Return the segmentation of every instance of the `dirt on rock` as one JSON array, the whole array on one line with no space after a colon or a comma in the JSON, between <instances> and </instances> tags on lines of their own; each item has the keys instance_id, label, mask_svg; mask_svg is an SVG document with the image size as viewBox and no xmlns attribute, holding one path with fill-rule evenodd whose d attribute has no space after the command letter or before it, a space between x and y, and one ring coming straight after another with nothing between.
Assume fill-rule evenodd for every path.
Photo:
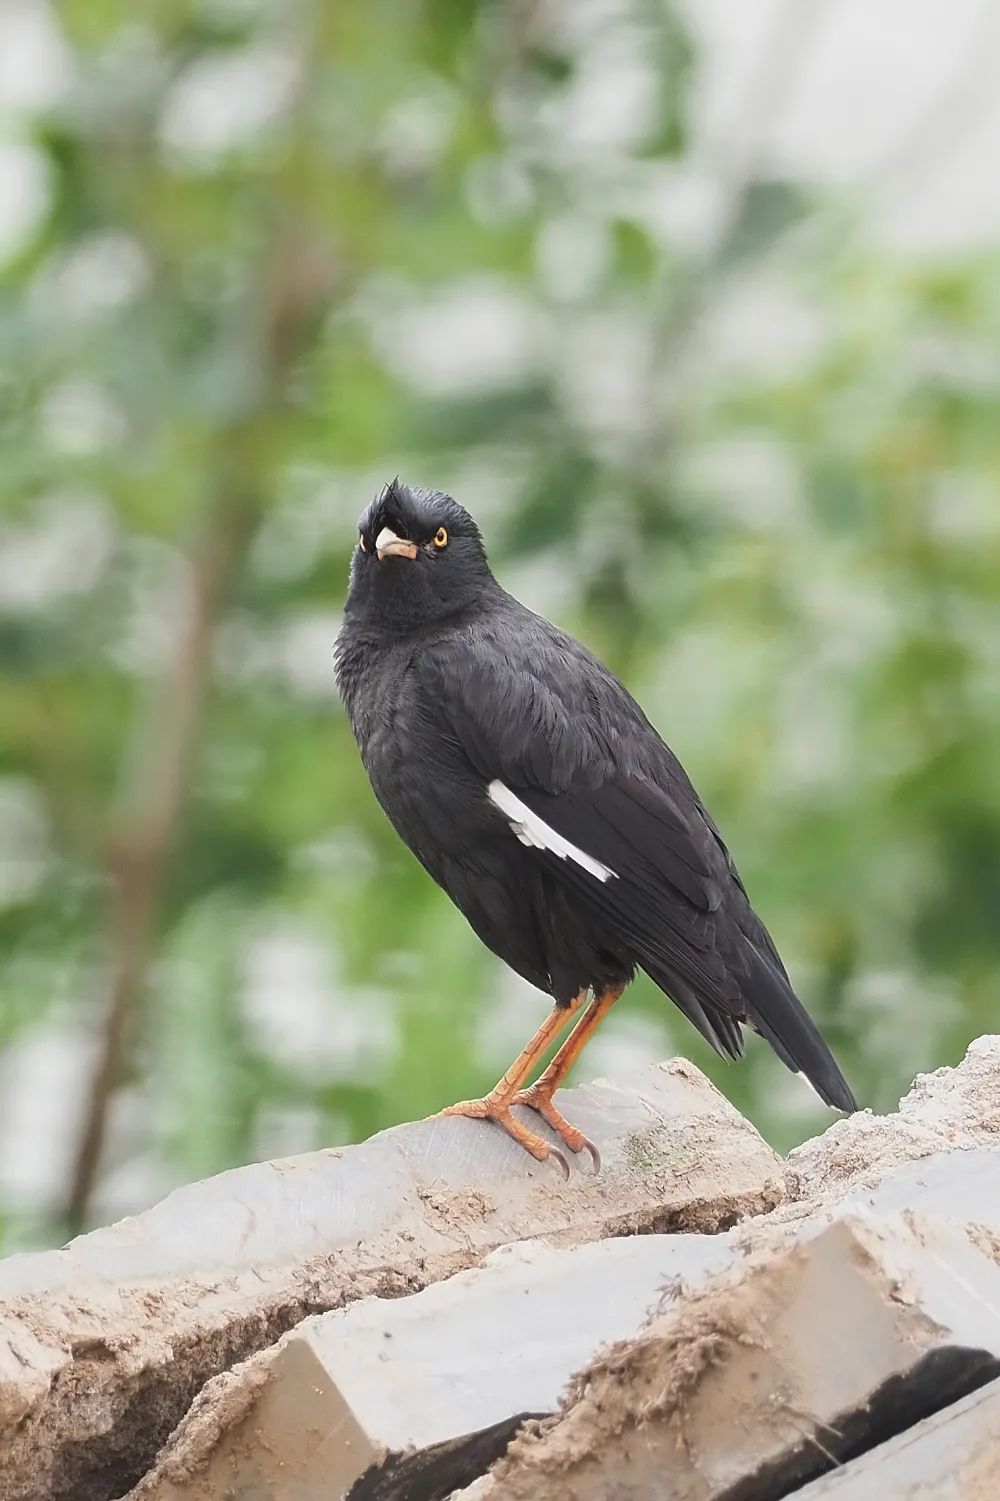
<instances>
[{"instance_id":1,"label":"dirt on rock","mask_svg":"<svg viewBox=\"0 0 1000 1501\"><path fill-rule=\"evenodd\" d=\"M1000 1036L984 1036L971 1043L961 1064L919 1076L894 1113L882 1117L866 1110L834 1122L824 1133L792 1150L787 1159L788 1217L795 1217L821 1203L840 1199L847 1193L872 1188L902 1164L942 1152L1000 1145Z\"/></svg>"},{"instance_id":2,"label":"dirt on rock","mask_svg":"<svg viewBox=\"0 0 1000 1501\"><path fill-rule=\"evenodd\" d=\"M0 1496L5 1501L111 1501L139 1482L206 1384L272 1344L301 1320L364 1296L399 1297L478 1263L497 1246L540 1235L564 1245L661 1228L665 1217L677 1229L713 1229L774 1207L784 1195L783 1165L752 1128L691 1066L679 1061L645 1070L622 1085L605 1083L575 1091L574 1113L605 1145L605 1171L599 1180L580 1172L565 1186L548 1165L530 1163L502 1134L456 1118L402 1126L349 1150L251 1166L184 1188L145 1214L82 1238L63 1250L0 1262ZM212 1447L212 1433L238 1419L234 1384L227 1378L198 1404L166 1452L172 1463L196 1465Z\"/></svg>"},{"instance_id":3,"label":"dirt on rock","mask_svg":"<svg viewBox=\"0 0 1000 1501\"><path fill-rule=\"evenodd\" d=\"M492 1471L484 1494L492 1501L596 1501L607 1501L612 1455L616 1501L643 1501L654 1493L679 1452L688 1463L697 1463L688 1433L689 1424L713 1421L710 1414L694 1412L695 1398L710 1372L750 1339L763 1345L770 1341L765 1307L760 1304L753 1310L753 1335L748 1334L744 1292L737 1287L729 1298L716 1287L695 1296L685 1306L655 1317L644 1335L611 1348L580 1373L567 1391L561 1411L545 1421L526 1424ZM748 1386L745 1412L727 1405L727 1412L714 1414L717 1422L738 1424L752 1419L759 1394Z\"/></svg>"},{"instance_id":4,"label":"dirt on rock","mask_svg":"<svg viewBox=\"0 0 1000 1501\"><path fill-rule=\"evenodd\" d=\"M625 1087L602 1083L578 1092L573 1112L609 1146L601 1179L579 1171L568 1186L540 1164L530 1164L498 1134L457 1119L398 1128L354 1149L250 1167L183 1190L143 1216L77 1241L64 1251L0 1262L0 1496L5 1501L110 1501L135 1487L136 1501L148 1494L151 1465L164 1485L194 1496L223 1436L246 1427L246 1444L253 1445L253 1407L268 1397L269 1351L302 1320L368 1296L399 1298L480 1263L495 1247L537 1237L559 1246L629 1235L680 1231L714 1234L731 1229L747 1256L786 1246L794 1225L878 1184L901 1165L938 1154L1000 1145L1000 1038L981 1038L959 1066L920 1077L892 1116L863 1112L840 1121L782 1161L683 1059L646 1071ZM608 1445L621 1457L616 1501L637 1501L682 1452L697 1454L699 1424L760 1421L759 1390L716 1414L706 1396L714 1373L756 1341L780 1365L774 1293L761 1283L752 1307L741 1302L746 1292L669 1295L643 1335L600 1356L575 1380L556 1416L525 1427L481 1484L490 1501L588 1501L606 1495Z\"/></svg>"}]
</instances>

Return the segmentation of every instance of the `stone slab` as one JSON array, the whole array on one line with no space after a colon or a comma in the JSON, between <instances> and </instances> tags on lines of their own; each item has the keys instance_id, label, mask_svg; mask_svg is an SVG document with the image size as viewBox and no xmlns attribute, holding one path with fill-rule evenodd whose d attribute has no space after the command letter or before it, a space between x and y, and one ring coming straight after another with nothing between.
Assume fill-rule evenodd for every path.
<instances>
[{"instance_id":1,"label":"stone slab","mask_svg":"<svg viewBox=\"0 0 1000 1501\"><path fill-rule=\"evenodd\" d=\"M880 1497L890 1501L996 1501L1000 1494L1000 1380L995 1380L832 1473L817 1480L796 1493L796 1501L873 1501Z\"/></svg>"},{"instance_id":2,"label":"stone slab","mask_svg":"<svg viewBox=\"0 0 1000 1501\"><path fill-rule=\"evenodd\" d=\"M943 1152L907 1164L888 1175L874 1190L851 1193L843 1206L863 1205L876 1214L890 1214L911 1210L924 1217L943 1218L962 1225L979 1226L1000 1236L1000 1147Z\"/></svg>"},{"instance_id":3,"label":"stone slab","mask_svg":"<svg viewBox=\"0 0 1000 1501\"><path fill-rule=\"evenodd\" d=\"M599 1348L636 1333L650 1316L733 1263L739 1252L729 1237L682 1235L616 1239L559 1251L536 1241L504 1248L481 1265L401 1300L368 1299L304 1323L246 1365L242 1374L256 1395L236 1425L225 1426L232 1391L228 1381L209 1385L152 1473L132 1494L136 1501L191 1501L198 1497L254 1496L254 1501L274 1501L370 1494L389 1501L426 1501L481 1471L500 1455L524 1418L552 1414L572 1373L593 1358ZM204 1452L210 1438L208 1463L192 1462Z\"/></svg>"},{"instance_id":4,"label":"stone slab","mask_svg":"<svg viewBox=\"0 0 1000 1501\"><path fill-rule=\"evenodd\" d=\"M493 1473L490 1501L595 1501L613 1493L617 1501L642 1501L655 1493L686 1501L773 1501L836 1463L884 1440L1000 1372L1000 1268L960 1227L910 1214L878 1217L858 1209L828 1224L803 1226L795 1242L761 1247L746 1264L718 1278L652 1323L647 1332L583 1369L558 1415L517 1437Z\"/></svg>"},{"instance_id":5,"label":"stone slab","mask_svg":"<svg viewBox=\"0 0 1000 1501\"><path fill-rule=\"evenodd\" d=\"M1000 1255L1000 1147L963 1148L912 1159L892 1168L873 1186L849 1186L839 1198L825 1198L818 1202L788 1200L768 1216L747 1222L740 1233L741 1244L749 1254L765 1235L784 1230L787 1239L792 1241L804 1225L827 1223L861 1208L877 1216L914 1212L923 1219L942 1220L965 1228L982 1246Z\"/></svg>"},{"instance_id":6,"label":"stone slab","mask_svg":"<svg viewBox=\"0 0 1000 1501\"><path fill-rule=\"evenodd\" d=\"M394 1128L358 1146L242 1168L179 1190L151 1210L76 1240L63 1250L0 1261L0 1495L7 1501L37 1501L38 1497L107 1501L138 1481L205 1381L273 1341L305 1317L369 1295L413 1292L480 1261L499 1245L540 1236L568 1246L631 1232L716 1231L771 1208L783 1195L783 1164L754 1130L692 1065L676 1059L613 1083L604 1081L564 1094L563 1110L602 1146L605 1167L599 1178L579 1169L566 1184L551 1163L536 1163L490 1125L451 1116Z\"/></svg>"},{"instance_id":7,"label":"stone slab","mask_svg":"<svg viewBox=\"0 0 1000 1501\"><path fill-rule=\"evenodd\" d=\"M885 1117L866 1110L838 1120L823 1133L793 1150L788 1157L789 1200L802 1202L804 1211L820 1203L840 1201L849 1193L871 1189L906 1162L944 1153L1000 1147L1000 1036L986 1035L972 1041L958 1066L942 1068L917 1078L895 1112ZM794 1202L787 1213L795 1214Z\"/></svg>"}]
</instances>

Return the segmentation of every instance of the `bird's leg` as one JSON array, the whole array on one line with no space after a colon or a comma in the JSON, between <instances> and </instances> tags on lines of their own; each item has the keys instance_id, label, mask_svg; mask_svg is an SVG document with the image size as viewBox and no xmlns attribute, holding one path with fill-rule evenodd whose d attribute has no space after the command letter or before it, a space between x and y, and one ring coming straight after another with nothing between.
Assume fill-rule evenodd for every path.
<instances>
[{"instance_id":1,"label":"bird's leg","mask_svg":"<svg viewBox=\"0 0 1000 1501\"><path fill-rule=\"evenodd\" d=\"M534 1084L517 1092L512 1103L529 1107L537 1111L570 1150L576 1153L586 1149L590 1155L596 1172L600 1170L601 1161L599 1149L583 1132L571 1125L553 1104L552 1097L601 1021L626 988L622 985L598 992L589 1004L574 1029Z\"/></svg>"},{"instance_id":2,"label":"bird's leg","mask_svg":"<svg viewBox=\"0 0 1000 1501\"><path fill-rule=\"evenodd\" d=\"M462 1101L441 1111L441 1115L463 1115L471 1118L493 1120L540 1162L552 1156L568 1179L569 1165L564 1154L513 1116L511 1106L524 1082L552 1042L564 1029L570 1018L584 1003L586 992L582 992L566 1004L555 1007L511 1066L490 1092L480 1099Z\"/></svg>"}]
</instances>

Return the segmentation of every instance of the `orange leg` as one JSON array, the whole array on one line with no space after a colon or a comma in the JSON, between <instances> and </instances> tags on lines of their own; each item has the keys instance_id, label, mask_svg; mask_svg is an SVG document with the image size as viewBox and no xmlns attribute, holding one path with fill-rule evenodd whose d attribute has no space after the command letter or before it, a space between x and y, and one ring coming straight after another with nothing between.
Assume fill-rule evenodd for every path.
<instances>
[{"instance_id":1,"label":"orange leg","mask_svg":"<svg viewBox=\"0 0 1000 1501\"><path fill-rule=\"evenodd\" d=\"M511 1104L534 1067L550 1045L564 1029L571 1016L583 1005L586 993L582 992L566 1006L556 1006L511 1066L490 1092L480 1099L462 1101L440 1112L441 1115L461 1115L476 1119L493 1120L540 1162L552 1156L568 1179L569 1166L564 1154L541 1136L530 1130L511 1113Z\"/></svg>"},{"instance_id":2,"label":"orange leg","mask_svg":"<svg viewBox=\"0 0 1000 1501\"><path fill-rule=\"evenodd\" d=\"M529 1107L537 1111L571 1151L577 1153L585 1149L589 1152L596 1172L600 1171L601 1159L597 1146L579 1130L571 1125L552 1103L552 1095L560 1085L601 1021L621 995L625 987L620 985L595 995L569 1037L561 1046L547 1067L534 1084L517 1092L511 1103Z\"/></svg>"}]
</instances>

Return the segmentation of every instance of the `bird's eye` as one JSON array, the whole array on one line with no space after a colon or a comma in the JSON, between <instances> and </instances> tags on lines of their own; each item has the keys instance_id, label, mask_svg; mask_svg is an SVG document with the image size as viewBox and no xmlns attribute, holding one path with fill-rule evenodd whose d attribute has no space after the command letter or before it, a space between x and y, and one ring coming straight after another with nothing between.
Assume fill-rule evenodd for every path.
<instances>
[{"instance_id":1,"label":"bird's eye","mask_svg":"<svg viewBox=\"0 0 1000 1501\"><path fill-rule=\"evenodd\" d=\"M367 551L363 535L359 534L358 541L357 545L362 552Z\"/></svg>"},{"instance_id":2,"label":"bird's eye","mask_svg":"<svg viewBox=\"0 0 1000 1501\"><path fill-rule=\"evenodd\" d=\"M448 533L445 527L441 525L438 529L433 539L434 547L442 549L448 545Z\"/></svg>"}]
</instances>

